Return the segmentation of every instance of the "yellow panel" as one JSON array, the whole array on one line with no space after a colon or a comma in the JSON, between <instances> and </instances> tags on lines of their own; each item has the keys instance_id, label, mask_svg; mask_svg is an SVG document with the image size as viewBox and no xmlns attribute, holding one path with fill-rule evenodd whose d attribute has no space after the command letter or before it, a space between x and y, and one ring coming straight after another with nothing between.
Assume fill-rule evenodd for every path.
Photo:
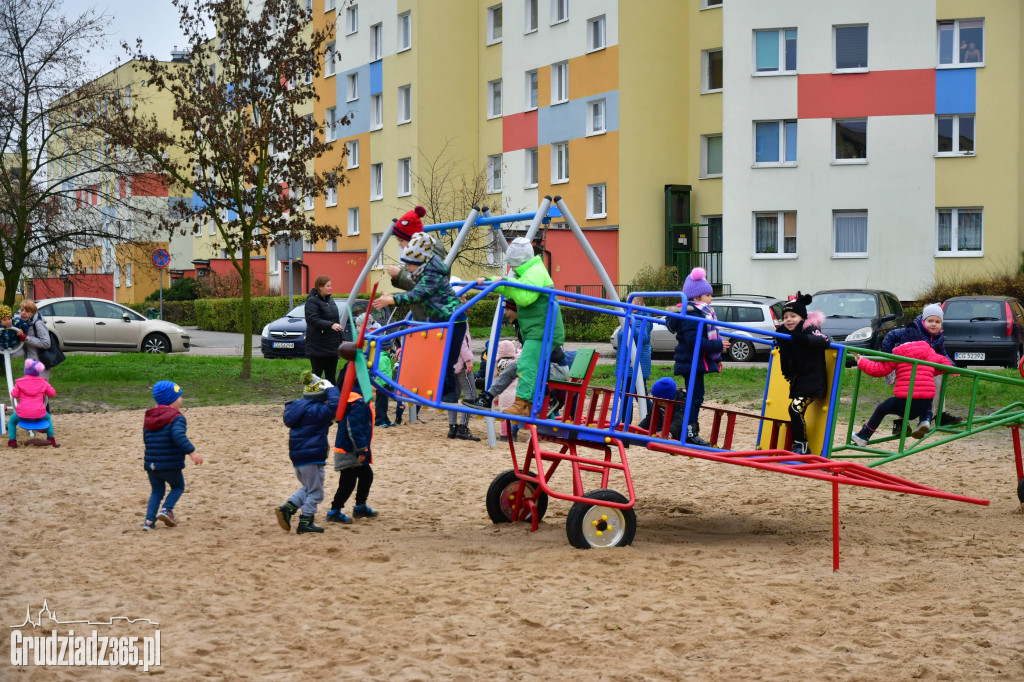
<instances>
[{"instance_id":1,"label":"yellow panel","mask_svg":"<svg viewBox=\"0 0 1024 682\"><path fill-rule=\"evenodd\" d=\"M763 417L789 421L789 382L782 374L778 355L780 351L776 348L772 350L767 395L762 413ZM808 444L810 451L816 454L826 454L823 450L824 437L828 424L828 412L829 396L815 400L805 414L807 426ZM831 387L834 375L838 351L830 349L826 351L826 384ZM760 435L757 449L769 449L771 426L765 421ZM788 426L780 429L779 447L784 447Z\"/></svg>"}]
</instances>

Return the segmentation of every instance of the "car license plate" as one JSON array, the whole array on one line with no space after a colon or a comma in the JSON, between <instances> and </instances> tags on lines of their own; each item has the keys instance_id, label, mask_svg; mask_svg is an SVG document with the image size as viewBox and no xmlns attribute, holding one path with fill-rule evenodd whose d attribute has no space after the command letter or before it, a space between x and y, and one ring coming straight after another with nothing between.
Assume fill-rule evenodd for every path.
<instances>
[{"instance_id":1,"label":"car license plate","mask_svg":"<svg viewBox=\"0 0 1024 682\"><path fill-rule=\"evenodd\" d=\"M986 359L985 353L971 352L956 352L954 359L957 360L961 360L982 361Z\"/></svg>"},{"instance_id":2,"label":"car license plate","mask_svg":"<svg viewBox=\"0 0 1024 682\"><path fill-rule=\"evenodd\" d=\"M286 348L293 349L295 346L294 342L273 342L272 346L275 348Z\"/></svg>"}]
</instances>

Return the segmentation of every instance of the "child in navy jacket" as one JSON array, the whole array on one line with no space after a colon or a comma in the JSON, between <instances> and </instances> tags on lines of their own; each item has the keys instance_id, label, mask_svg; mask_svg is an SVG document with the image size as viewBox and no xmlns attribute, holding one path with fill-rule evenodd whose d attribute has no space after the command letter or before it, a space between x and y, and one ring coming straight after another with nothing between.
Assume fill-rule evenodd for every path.
<instances>
[{"instance_id":1,"label":"child in navy jacket","mask_svg":"<svg viewBox=\"0 0 1024 682\"><path fill-rule=\"evenodd\" d=\"M185 489L183 473L187 454L196 465L202 465L203 459L186 435L186 420L179 410L182 402L182 389L174 382L163 380L154 385L152 393L156 406L147 410L145 414L143 438L145 446L144 465L148 475L151 489L143 531L153 530L157 518L167 526L172 527L178 525L172 510ZM166 486L171 488L164 500Z\"/></svg>"},{"instance_id":2,"label":"child in navy jacket","mask_svg":"<svg viewBox=\"0 0 1024 682\"><path fill-rule=\"evenodd\" d=\"M366 504L373 479L371 444L375 419L373 405L365 401L357 381L349 394L344 414L339 421L334 450L335 470L340 472L339 484L327 516L327 522L350 524L354 521L342 511L353 489L356 493L353 518L373 518L379 514Z\"/></svg>"},{"instance_id":3,"label":"child in navy jacket","mask_svg":"<svg viewBox=\"0 0 1024 682\"><path fill-rule=\"evenodd\" d=\"M318 504L324 500L325 465L328 447L328 435L340 398L340 390L308 370L303 373L303 397L286 403L283 415L285 425L289 427L289 456L301 486L285 504L276 509L277 520L283 529L290 532L292 515L301 510L299 523L296 530L297 534L325 532L323 528L315 525L314 520Z\"/></svg>"}]
</instances>

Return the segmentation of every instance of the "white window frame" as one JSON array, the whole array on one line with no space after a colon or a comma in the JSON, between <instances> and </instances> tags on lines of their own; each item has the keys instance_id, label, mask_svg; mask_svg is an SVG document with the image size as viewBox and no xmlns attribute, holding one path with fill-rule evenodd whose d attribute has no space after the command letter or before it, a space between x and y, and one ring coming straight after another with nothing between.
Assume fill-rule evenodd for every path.
<instances>
[{"instance_id":1,"label":"white window frame","mask_svg":"<svg viewBox=\"0 0 1024 682\"><path fill-rule=\"evenodd\" d=\"M586 126L586 136L591 136L605 134L607 131L607 101L602 97L601 99L593 100L587 102ZM600 124L596 123L600 118ZM598 117L598 112L600 112L600 116Z\"/></svg>"},{"instance_id":2,"label":"white window frame","mask_svg":"<svg viewBox=\"0 0 1024 682\"><path fill-rule=\"evenodd\" d=\"M125 264L125 287L133 287L133 280L132 263L130 262Z\"/></svg>"},{"instance_id":3,"label":"white window frame","mask_svg":"<svg viewBox=\"0 0 1024 682\"><path fill-rule=\"evenodd\" d=\"M370 246L370 255L377 248L380 242L383 237L383 233L371 233ZM371 266L371 270L382 270L384 267L384 259L383 250Z\"/></svg>"},{"instance_id":4,"label":"white window frame","mask_svg":"<svg viewBox=\"0 0 1024 682\"><path fill-rule=\"evenodd\" d=\"M315 206L315 197L311 194L307 194L303 196L303 210L306 211L314 210Z\"/></svg>"},{"instance_id":5,"label":"white window frame","mask_svg":"<svg viewBox=\"0 0 1024 682\"><path fill-rule=\"evenodd\" d=\"M868 210L833 210L833 216L831 232L832 252L832 258L836 259L855 258L868 258L868 251L860 252L848 252L838 253L836 250L836 221L839 216L856 217L862 216L868 218ZM868 223L868 231L865 240L866 249L870 238L870 223Z\"/></svg>"},{"instance_id":6,"label":"white window frame","mask_svg":"<svg viewBox=\"0 0 1024 682\"><path fill-rule=\"evenodd\" d=\"M941 207L936 209L935 238L935 258L949 258L954 257L965 258L984 257L984 208L980 207ZM982 248L978 250L959 250L958 246L959 216L960 211L968 211L972 213L980 213L982 222ZM939 215L944 212L950 212L951 232L950 236L951 250L947 251L939 251Z\"/></svg>"},{"instance_id":7,"label":"white window frame","mask_svg":"<svg viewBox=\"0 0 1024 682\"><path fill-rule=\"evenodd\" d=\"M710 74L711 60L710 55L713 53L723 53L723 48L719 47L701 51L701 93L706 94L721 93L724 88L724 60L723 63L723 80L722 87L715 88L711 88L711 72Z\"/></svg>"},{"instance_id":8,"label":"white window frame","mask_svg":"<svg viewBox=\"0 0 1024 682\"><path fill-rule=\"evenodd\" d=\"M721 178L724 172L712 173L708 172L708 140L711 138L723 138L722 133L714 133L701 135L700 151L701 155L700 178L704 179L711 178ZM723 167L722 171L724 171L724 148L723 151L723 158L722 163Z\"/></svg>"},{"instance_id":9,"label":"white window frame","mask_svg":"<svg viewBox=\"0 0 1024 682\"><path fill-rule=\"evenodd\" d=\"M383 97L382 93L371 95L370 102L370 131L383 129Z\"/></svg>"},{"instance_id":10,"label":"white window frame","mask_svg":"<svg viewBox=\"0 0 1024 682\"><path fill-rule=\"evenodd\" d=\"M711 9L721 9L724 0L701 0L700 10Z\"/></svg>"},{"instance_id":11,"label":"white window frame","mask_svg":"<svg viewBox=\"0 0 1024 682\"><path fill-rule=\"evenodd\" d=\"M329 42L325 50L324 57L324 78L335 76L336 72L336 42Z\"/></svg>"},{"instance_id":12,"label":"white window frame","mask_svg":"<svg viewBox=\"0 0 1024 682\"><path fill-rule=\"evenodd\" d=\"M359 76L358 72L347 74L346 81L346 101L349 102L357 100L359 96Z\"/></svg>"},{"instance_id":13,"label":"white window frame","mask_svg":"<svg viewBox=\"0 0 1024 682\"><path fill-rule=\"evenodd\" d=\"M831 163L834 165L863 165L868 163L868 136L869 132L868 123L868 117L855 117L851 118L832 119L831 131L832 133L832 142L831 146L832 152L832 158ZM858 121L862 119L865 123L865 156L861 158L843 159L837 158L837 150L836 146L837 142L837 129L840 122L849 121Z\"/></svg>"},{"instance_id":14,"label":"white window frame","mask_svg":"<svg viewBox=\"0 0 1024 682\"><path fill-rule=\"evenodd\" d=\"M346 169L359 168L359 140L351 140L345 143L346 151Z\"/></svg>"},{"instance_id":15,"label":"white window frame","mask_svg":"<svg viewBox=\"0 0 1024 682\"><path fill-rule=\"evenodd\" d=\"M397 124L400 125L410 123L412 119L411 84L399 86L398 91L397 114Z\"/></svg>"},{"instance_id":16,"label":"white window frame","mask_svg":"<svg viewBox=\"0 0 1024 682\"><path fill-rule=\"evenodd\" d=\"M373 62L381 60L383 56L383 24L379 22L370 26L370 57L369 62Z\"/></svg>"},{"instance_id":17,"label":"white window frame","mask_svg":"<svg viewBox=\"0 0 1024 682\"><path fill-rule=\"evenodd\" d=\"M325 195L325 207L333 207L337 205L337 183L327 185Z\"/></svg>"},{"instance_id":18,"label":"white window frame","mask_svg":"<svg viewBox=\"0 0 1024 682\"><path fill-rule=\"evenodd\" d=\"M337 252L338 241L337 238L329 238L325 240L325 252Z\"/></svg>"},{"instance_id":19,"label":"white window frame","mask_svg":"<svg viewBox=\"0 0 1024 682\"><path fill-rule=\"evenodd\" d=\"M524 156L525 179L524 189L532 189L538 187L539 173L539 151L537 147L524 149Z\"/></svg>"},{"instance_id":20,"label":"white window frame","mask_svg":"<svg viewBox=\"0 0 1024 682\"><path fill-rule=\"evenodd\" d=\"M503 186L503 179L502 175L503 171L503 155L501 154L487 156L487 193L501 193Z\"/></svg>"},{"instance_id":21,"label":"white window frame","mask_svg":"<svg viewBox=\"0 0 1024 682\"><path fill-rule=\"evenodd\" d=\"M524 5L524 35L537 32L539 28L539 0L525 0Z\"/></svg>"},{"instance_id":22,"label":"white window frame","mask_svg":"<svg viewBox=\"0 0 1024 682\"><path fill-rule=\"evenodd\" d=\"M752 215L751 231L752 259L794 259L798 257L799 239L799 227L797 223L796 249L792 252L786 252L785 235L785 216L792 213L796 221L797 211L793 210L784 210L782 211L755 211ZM758 217L775 217L777 222L777 243L780 251L774 253L762 253L757 251L757 221Z\"/></svg>"},{"instance_id":23,"label":"white window frame","mask_svg":"<svg viewBox=\"0 0 1024 682\"><path fill-rule=\"evenodd\" d=\"M503 26L503 8L501 3L500 3L487 8L486 27L486 45L494 45L502 42Z\"/></svg>"},{"instance_id":24,"label":"white window frame","mask_svg":"<svg viewBox=\"0 0 1024 682\"><path fill-rule=\"evenodd\" d=\"M607 217L607 183L596 183L587 185L586 203L587 219L602 219ZM597 205L596 194L599 187L601 195L600 206Z\"/></svg>"},{"instance_id":25,"label":"white window frame","mask_svg":"<svg viewBox=\"0 0 1024 682\"><path fill-rule=\"evenodd\" d=\"M550 23L552 26L569 21L569 0L551 0L550 9L551 7L551 19Z\"/></svg>"},{"instance_id":26,"label":"white window frame","mask_svg":"<svg viewBox=\"0 0 1024 682\"><path fill-rule=\"evenodd\" d=\"M587 20L586 40L587 42L587 53L603 50L607 47L607 24L606 15L600 15ZM595 31L599 32L599 43L595 36Z\"/></svg>"},{"instance_id":27,"label":"white window frame","mask_svg":"<svg viewBox=\"0 0 1024 682\"><path fill-rule=\"evenodd\" d=\"M752 62L751 71L753 76L758 77L769 77L787 75L794 75L798 73L798 69L786 70L786 39L785 32L790 30L799 31L794 27L785 27L777 29L754 29L752 33ZM773 32L778 33L779 51L778 55L779 63L779 69L772 71L759 71L757 63L757 33L770 33ZM797 44L798 56L799 54L799 33L798 31Z\"/></svg>"},{"instance_id":28,"label":"white window frame","mask_svg":"<svg viewBox=\"0 0 1024 682\"><path fill-rule=\"evenodd\" d=\"M976 18L952 19L939 20L936 24L936 68L940 69L961 68L979 68L985 66L985 50L987 39L985 21L985 17L974 17ZM960 35L960 23L963 21L982 21L983 38L986 38L982 45L982 57L980 62L961 62L959 51L957 47L961 40ZM950 63L940 63L939 31L941 25L947 25L951 23L954 25L953 37L954 53L954 61Z\"/></svg>"},{"instance_id":29,"label":"white window frame","mask_svg":"<svg viewBox=\"0 0 1024 682\"><path fill-rule=\"evenodd\" d=\"M411 10L398 15L397 38L397 48L396 52L402 52L411 49L412 43Z\"/></svg>"},{"instance_id":30,"label":"white window frame","mask_svg":"<svg viewBox=\"0 0 1024 682\"><path fill-rule=\"evenodd\" d=\"M538 84L539 80L538 71L536 69L526 72L525 77L526 90L525 111L533 111L538 108L539 100Z\"/></svg>"},{"instance_id":31,"label":"white window frame","mask_svg":"<svg viewBox=\"0 0 1024 682\"><path fill-rule=\"evenodd\" d=\"M347 236L358 236L360 232L360 209L357 207L350 207L347 212Z\"/></svg>"},{"instance_id":32,"label":"white window frame","mask_svg":"<svg viewBox=\"0 0 1024 682\"><path fill-rule=\"evenodd\" d=\"M561 104L569 101L569 61L564 61L551 65L551 105Z\"/></svg>"},{"instance_id":33,"label":"white window frame","mask_svg":"<svg viewBox=\"0 0 1024 682\"><path fill-rule=\"evenodd\" d=\"M502 101L502 79L497 79L487 83L487 119L500 118L502 115L503 104Z\"/></svg>"},{"instance_id":34,"label":"white window frame","mask_svg":"<svg viewBox=\"0 0 1024 682\"><path fill-rule=\"evenodd\" d=\"M832 30L832 73L867 73L870 69L870 31L869 24L862 23L850 24L833 25ZM837 61L837 29L848 28L863 27L868 28L866 51L868 66L863 67L845 68L838 68Z\"/></svg>"},{"instance_id":35,"label":"white window frame","mask_svg":"<svg viewBox=\"0 0 1024 682\"><path fill-rule=\"evenodd\" d=\"M336 111L336 107L330 107L326 109L325 122L325 142L332 142L337 139L336 134L337 118Z\"/></svg>"},{"instance_id":36,"label":"white window frame","mask_svg":"<svg viewBox=\"0 0 1024 682\"><path fill-rule=\"evenodd\" d=\"M336 0L325 0L325 7L324 11L325 13L329 11L335 10L336 6Z\"/></svg>"},{"instance_id":37,"label":"white window frame","mask_svg":"<svg viewBox=\"0 0 1024 682\"><path fill-rule=\"evenodd\" d=\"M551 185L568 183L570 178L569 167L569 145L568 141L565 141L551 144Z\"/></svg>"},{"instance_id":38,"label":"white window frame","mask_svg":"<svg viewBox=\"0 0 1024 682\"><path fill-rule=\"evenodd\" d=\"M799 128L799 124L798 119L785 119L783 120L767 120L753 121L752 126L752 168L779 167L794 167L798 165L796 160L789 161L785 159L787 144L786 124L792 122ZM779 131L779 138L778 161L770 162L767 161L757 162L757 124L776 124Z\"/></svg>"},{"instance_id":39,"label":"white window frame","mask_svg":"<svg viewBox=\"0 0 1024 682\"><path fill-rule=\"evenodd\" d=\"M345 27L346 25L346 35L352 35L358 31L358 4L353 4L346 9Z\"/></svg>"},{"instance_id":40,"label":"white window frame","mask_svg":"<svg viewBox=\"0 0 1024 682\"><path fill-rule=\"evenodd\" d=\"M398 159L398 168L397 191L396 196L401 197L410 196L412 192L412 182L411 157Z\"/></svg>"},{"instance_id":41,"label":"white window frame","mask_svg":"<svg viewBox=\"0 0 1024 682\"><path fill-rule=\"evenodd\" d=\"M936 115L935 120L935 156L944 158L949 157L972 157L976 155L977 151L977 117L975 113L968 114L948 114ZM960 120L965 117L974 118L975 130L974 149L969 151L959 151L959 137ZM952 137L954 148L952 151L939 151L938 146L938 128L940 119L945 119L947 118L952 119L953 126Z\"/></svg>"},{"instance_id":42,"label":"white window frame","mask_svg":"<svg viewBox=\"0 0 1024 682\"><path fill-rule=\"evenodd\" d=\"M370 185L370 201L383 200L383 163L371 164Z\"/></svg>"}]
</instances>

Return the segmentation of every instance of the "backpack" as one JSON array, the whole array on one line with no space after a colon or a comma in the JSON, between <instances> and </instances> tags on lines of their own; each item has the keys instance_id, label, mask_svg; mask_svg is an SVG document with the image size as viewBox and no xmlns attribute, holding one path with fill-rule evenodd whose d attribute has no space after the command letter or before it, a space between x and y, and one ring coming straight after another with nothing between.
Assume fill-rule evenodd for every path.
<instances>
[{"instance_id":1,"label":"backpack","mask_svg":"<svg viewBox=\"0 0 1024 682\"><path fill-rule=\"evenodd\" d=\"M58 339L47 329L47 332L49 336L50 344L49 348L44 349L42 348L38 349L39 360L47 369L51 369L62 363L66 358L65 353L60 349Z\"/></svg>"}]
</instances>

